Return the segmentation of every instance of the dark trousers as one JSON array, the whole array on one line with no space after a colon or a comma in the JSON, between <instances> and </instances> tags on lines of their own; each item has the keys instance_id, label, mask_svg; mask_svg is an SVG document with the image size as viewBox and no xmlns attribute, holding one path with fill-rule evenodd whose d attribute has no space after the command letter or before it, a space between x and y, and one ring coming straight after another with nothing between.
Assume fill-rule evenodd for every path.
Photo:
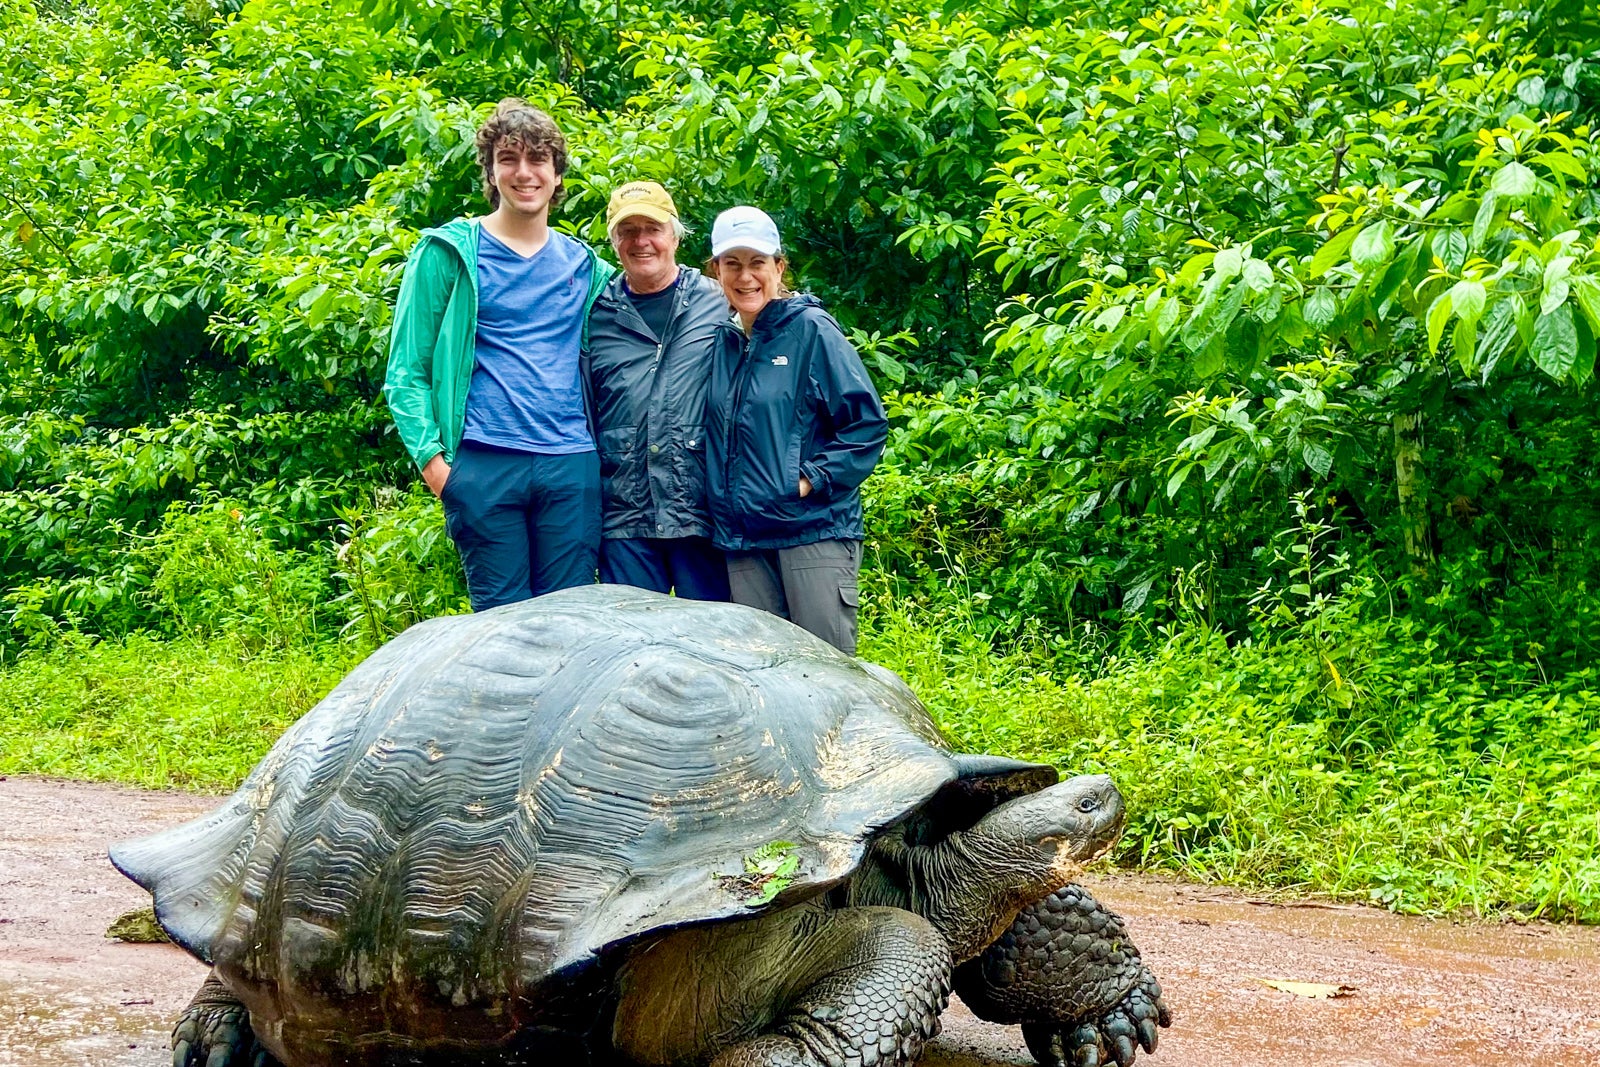
<instances>
[{"instance_id":1,"label":"dark trousers","mask_svg":"<svg viewBox=\"0 0 1600 1067\"><path fill-rule=\"evenodd\" d=\"M724 554L705 537L680 538L609 538L602 541L599 566L600 580L605 583L628 585L663 593L674 591L681 598L726 602L730 596L727 566Z\"/></svg>"},{"instance_id":2,"label":"dark trousers","mask_svg":"<svg viewBox=\"0 0 1600 1067\"><path fill-rule=\"evenodd\" d=\"M852 656L857 644L858 579L861 560L861 541L831 540L788 548L727 553L732 601L780 615Z\"/></svg>"},{"instance_id":3,"label":"dark trousers","mask_svg":"<svg viewBox=\"0 0 1600 1067\"><path fill-rule=\"evenodd\" d=\"M490 448L463 441L441 495L448 531L462 559L473 609L479 611L565 588L594 583L600 536L600 496L598 455L593 451L569 455L541 455Z\"/></svg>"}]
</instances>

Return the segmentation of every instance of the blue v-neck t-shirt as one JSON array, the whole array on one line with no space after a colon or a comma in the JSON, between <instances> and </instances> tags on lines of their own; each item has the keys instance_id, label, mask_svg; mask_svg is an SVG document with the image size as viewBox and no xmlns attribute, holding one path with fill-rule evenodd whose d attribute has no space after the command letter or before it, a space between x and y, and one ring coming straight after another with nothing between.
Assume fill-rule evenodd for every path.
<instances>
[{"instance_id":1,"label":"blue v-neck t-shirt","mask_svg":"<svg viewBox=\"0 0 1600 1067\"><path fill-rule=\"evenodd\" d=\"M585 248L574 239L552 230L544 246L531 257L522 256L479 225L478 248L479 294L475 365L468 392L462 439L484 445L538 454L561 455L592 451L594 446L585 415L579 369L579 354L591 267Z\"/></svg>"}]
</instances>

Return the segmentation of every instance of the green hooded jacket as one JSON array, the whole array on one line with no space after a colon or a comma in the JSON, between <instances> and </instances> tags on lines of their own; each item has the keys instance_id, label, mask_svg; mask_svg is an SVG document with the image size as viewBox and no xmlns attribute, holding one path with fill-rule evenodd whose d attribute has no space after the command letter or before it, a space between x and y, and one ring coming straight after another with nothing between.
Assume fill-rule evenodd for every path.
<instances>
[{"instance_id":1,"label":"green hooded jacket","mask_svg":"<svg viewBox=\"0 0 1600 1067\"><path fill-rule=\"evenodd\" d=\"M479 218L458 218L440 227L424 230L408 258L395 308L386 376L383 392L403 445L420 469L439 453L451 464L462 436L468 392L475 365L478 288L477 254ZM597 296L616 271L585 244L591 266L591 278L585 308L584 338L587 343L587 317ZM585 386L585 410L593 412Z\"/></svg>"}]
</instances>

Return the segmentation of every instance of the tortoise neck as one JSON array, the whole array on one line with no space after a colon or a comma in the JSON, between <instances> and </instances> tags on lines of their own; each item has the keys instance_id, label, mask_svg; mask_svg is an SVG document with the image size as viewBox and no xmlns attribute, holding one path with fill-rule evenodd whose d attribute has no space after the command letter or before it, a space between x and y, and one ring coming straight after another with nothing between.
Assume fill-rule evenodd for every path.
<instances>
[{"instance_id":1,"label":"tortoise neck","mask_svg":"<svg viewBox=\"0 0 1600 1067\"><path fill-rule=\"evenodd\" d=\"M946 937L956 964L978 955L1010 926L1020 909L1066 885L1073 872L1059 864L1053 855L1025 843L1008 841L985 833L980 828L954 833L934 846L908 851L907 876L913 910L923 915Z\"/></svg>"},{"instance_id":2,"label":"tortoise neck","mask_svg":"<svg viewBox=\"0 0 1600 1067\"><path fill-rule=\"evenodd\" d=\"M852 881L848 903L853 906L893 906L912 911L929 920L947 940L956 964L977 955L1009 926L1020 909L1068 883L1072 871L1063 867L1049 850L985 832L983 825L952 834L933 845L908 845L902 832L890 831L875 842L870 860Z\"/></svg>"}]
</instances>

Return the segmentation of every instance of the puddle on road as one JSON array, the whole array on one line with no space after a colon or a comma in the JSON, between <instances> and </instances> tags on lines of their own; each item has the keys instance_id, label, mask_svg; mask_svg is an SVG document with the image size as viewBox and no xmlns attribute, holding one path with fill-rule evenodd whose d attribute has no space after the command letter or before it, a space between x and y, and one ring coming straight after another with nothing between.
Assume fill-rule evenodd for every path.
<instances>
[{"instance_id":1,"label":"puddle on road","mask_svg":"<svg viewBox=\"0 0 1600 1067\"><path fill-rule=\"evenodd\" d=\"M10 981L0 977L0 1066L35 1067L166 1067L171 1061L169 1038L171 1022L151 999L131 990L123 995L128 1003L109 1006L91 994L49 984Z\"/></svg>"}]
</instances>

